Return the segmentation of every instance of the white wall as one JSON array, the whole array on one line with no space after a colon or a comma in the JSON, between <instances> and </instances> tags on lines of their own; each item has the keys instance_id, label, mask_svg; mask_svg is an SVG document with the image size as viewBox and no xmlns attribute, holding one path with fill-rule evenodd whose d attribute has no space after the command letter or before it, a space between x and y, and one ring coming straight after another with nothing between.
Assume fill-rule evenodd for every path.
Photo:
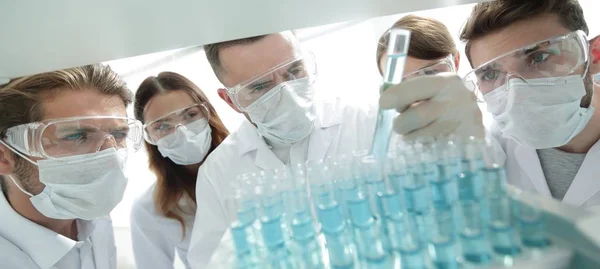
<instances>
[{"instance_id":1,"label":"white wall","mask_svg":"<svg viewBox=\"0 0 600 269\"><path fill-rule=\"evenodd\" d=\"M318 93L326 98L340 96L351 102L360 103L376 101L380 77L376 68L375 53L378 38L394 22L406 14L401 14L364 21L335 24L298 31L298 35L306 48L314 52L318 63ZM135 90L145 77L157 74L161 71L172 71L180 73L195 82L207 95L228 128L233 131L244 118L227 106L216 94L216 89L221 86L213 74L202 50L188 50L172 51L108 62L117 72L124 74L129 86ZM130 180L124 199L112 213L117 232L121 263L126 264L131 257L127 232L129 224L129 212L133 199L156 179L147 169L146 153L142 150L129 160ZM464 46L458 39L458 34L473 5L467 5L413 13L417 15L435 18L443 22L454 36L460 51L464 52ZM600 10L600 3L596 0L579 0L586 10L586 17L592 36L600 35L600 18L591 12ZM463 75L471 69L464 56L460 66L459 74ZM489 125L490 118L486 115L484 124ZM330 33L315 38L313 37L324 32Z\"/></svg>"}]
</instances>

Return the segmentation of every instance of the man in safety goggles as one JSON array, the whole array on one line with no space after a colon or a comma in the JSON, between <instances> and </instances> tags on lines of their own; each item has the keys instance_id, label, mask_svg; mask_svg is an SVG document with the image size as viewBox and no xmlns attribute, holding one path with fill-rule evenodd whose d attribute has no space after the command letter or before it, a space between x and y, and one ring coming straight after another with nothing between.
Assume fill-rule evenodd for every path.
<instances>
[{"instance_id":1,"label":"man in safety goggles","mask_svg":"<svg viewBox=\"0 0 600 269\"><path fill-rule=\"evenodd\" d=\"M132 101L132 95L123 80L107 66L97 64L17 78L0 87L0 185L3 193L0 197L0 252L2 268L116 268L116 252L111 221L107 216L122 199L127 183L124 166L129 152L139 149L143 140L142 125L138 120L127 118L126 108Z\"/></svg>"},{"instance_id":2,"label":"man in safety goggles","mask_svg":"<svg viewBox=\"0 0 600 269\"><path fill-rule=\"evenodd\" d=\"M219 43L205 46L205 53L216 75L225 87L218 90L219 96L235 110L247 118L206 160L199 171L196 189L197 199L196 225L193 230L188 259L193 268L201 268L207 264L232 219L233 214L223 209L224 197L230 190L232 181L241 173L250 173L281 168L286 164L296 164L342 154L351 154L353 150L365 150L369 148L375 123L375 111L367 111L338 104L315 101L315 89L313 85L316 75L316 67L312 56L301 50L297 39L290 31Z\"/></svg>"},{"instance_id":3,"label":"man in safety goggles","mask_svg":"<svg viewBox=\"0 0 600 269\"><path fill-rule=\"evenodd\" d=\"M460 36L466 43L466 54L474 69L459 84L456 77L438 76L412 80L386 91L381 100L382 106L402 110L416 100L403 99L402 94L412 89L427 89L431 92L417 99L430 99L422 104L433 103L442 95L448 104L466 104L471 105L477 101L485 103L494 120L491 134L500 145L509 183L525 190L534 191L563 201L576 206L592 206L600 204L600 165L600 112L596 111L600 104L599 85L593 83L593 74L600 72L600 38L587 38L588 30L581 7L576 0L552 1L520 1L499 0L477 4ZM427 117L398 119L396 129L403 133L402 123L418 121L418 126L426 126L440 118L452 118L457 124L449 127L461 128L461 123L479 118L478 112L473 111L470 117L465 114L452 114L454 108L446 106L436 113L428 112ZM414 110L413 116L424 115L425 110L414 114L421 104L406 111ZM474 93L469 97L466 92Z\"/></svg>"}]
</instances>

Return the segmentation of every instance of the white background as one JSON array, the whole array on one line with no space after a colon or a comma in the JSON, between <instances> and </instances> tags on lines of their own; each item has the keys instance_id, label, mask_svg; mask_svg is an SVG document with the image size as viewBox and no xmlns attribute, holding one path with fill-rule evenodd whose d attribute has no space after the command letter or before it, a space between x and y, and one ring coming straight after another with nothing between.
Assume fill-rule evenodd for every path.
<instances>
[{"instance_id":1,"label":"white background","mask_svg":"<svg viewBox=\"0 0 600 269\"><path fill-rule=\"evenodd\" d=\"M383 32L405 13L365 21L349 22L299 30L297 34L306 48L314 52L318 65L318 93L325 98L339 96L351 102L376 102L378 87L381 80L376 65L375 52L378 39ZM217 95L216 91L221 85L213 74L202 50L198 48L187 49L165 52L108 62L115 70L124 76L130 88L134 91L145 77L155 75L162 71L171 71L180 73L195 82L206 94L229 130L233 132L244 118L231 109ZM156 179L147 168L146 153L142 150L130 158L128 163L130 179L124 199L112 213L117 239L121 269L132 264L128 231L129 223L129 213L132 201ZM439 20L447 26L454 37L461 53L464 51L464 46L458 39L459 32L473 5L466 5L412 13L420 16L431 17ZM579 0L583 7L592 37L600 34L600 18L591 13L600 9L600 5L597 0ZM462 76L471 69L466 58L462 57L459 72ZM484 120L487 126L490 122L490 117L485 115ZM133 114L131 108L129 113Z\"/></svg>"}]
</instances>

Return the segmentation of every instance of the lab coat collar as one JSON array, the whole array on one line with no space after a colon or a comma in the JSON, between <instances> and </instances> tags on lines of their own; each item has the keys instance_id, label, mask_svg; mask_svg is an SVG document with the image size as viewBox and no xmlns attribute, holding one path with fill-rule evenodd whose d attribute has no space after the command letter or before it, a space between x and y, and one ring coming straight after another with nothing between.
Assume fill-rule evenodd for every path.
<instances>
[{"instance_id":1,"label":"lab coat collar","mask_svg":"<svg viewBox=\"0 0 600 269\"><path fill-rule=\"evenodd\" d=\"M25 218L15 211L8 202L5 196L0 193L0 216L2 216L0 226L0 235L8 240L24 252L42 269L50 268L59 261L75 246L77 242L33 222ZM95 227L91 222L83 221L78 221L78 229L82 228L82 239L84 240L89 237Z\"/></svg>"},{"instance_id":2,"label":"lab coat collar","mask_svg":"<svg viewBox=\"0 0 600 269\"><path fill-rule=\"evenodd\" d=\"M542 169L540 160L536 150L532 148L526 147L518 144L514 150L514 154L520 167L525 173L538 193L547 196L552 196L548 186Z\"/></svg>"},{"instance_id":3,"label":"lab coat collar","mask_svg":"<svg viewBox=\"0 0 600 269\"><path fill-rule=\"evenodd\" d=\"M600 160L600 141L598 141L588 152L582 164L571 185L567 191L563 199L563 202L576 206L581 206L600 191L600 181L598 176L600 173L600 166L598 166L598 160Z\"/></svg>"},{"instance_id":4,"label":"lab coat collar","mask_svg":"<svg viewBox=\"0 0 600 269\"><path fill-rule=\"evenodd\" d=\"M237 143L238 151L238 155L241 156L250 152L258 149L263 146L268 148L263 138L259 135L255 126L250 121L244 120L236 132L237 140L243 143ZM324 129L338 125L341 123L340 117L335 108L335 104L327 102L319 102L320 104L316 106L315 130ZM268 158L274 157L278 160L275 155L271 156L266 154ZM257 156L257 160L265 155L261 156Z\"/></svg>"}]
</instances>

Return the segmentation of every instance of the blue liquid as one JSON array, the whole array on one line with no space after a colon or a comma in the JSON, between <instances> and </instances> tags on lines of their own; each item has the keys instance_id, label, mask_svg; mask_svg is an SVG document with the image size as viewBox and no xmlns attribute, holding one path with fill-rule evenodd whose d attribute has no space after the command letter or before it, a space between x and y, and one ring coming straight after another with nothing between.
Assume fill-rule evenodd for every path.
<instances>
[{"instance_id":1,"label":"blue liquid","mask_svg":"<svg viewBox=\"0 0 600 269\"><path fill-rule=\"evenodd\" d=\"M283 202L281 195L274 195L272 196L265 196L262 201L263 217L270 219L273 219L280 218L283 212L284 207Z\"/></svg>"},{"instance_id":2,"label":"blue liquid","mask_svg":"<svg viewBox=\"0 0 600 269\"><path fill-rule=\"evenodd\" d=\"M457 188L456 181L452 178L442 180L434 180L429 182L431 187L433 202L434 206L438 208L448 208L452 206L457 200Z\"/></svg>"},{"instance_id":3,"label":"blue liquid","mask_svg":"<svg viewBox=\"0 0 600 269\"><path fill-rule=\"evenodd\" d=\"M379 219L381 214L382 214L379 209L378 201L378 197L377 195L378 193L382 193L386 191L386 189L384 181L378 180L380 181L366 181L366 187L369 201L369 205L371 212L372 215Z\"/></svg>"},{"instance_id":4,"label":"blue liquid","mask_svg":"<svg viewBox=\"0 0 600 269\"><path fill-rule=\"evenodd\" d=\"M471 235L467 235L463 233L460 235L462 248L463 248L463 256L466 261L478 264L487 264L491 262L492 258L491 254L488 250L488 243L486 239L482 233Z\"/></svg>"},{"instance_id":5,"label":"blue liquid","mask_svg":"<svg viewBox=\"0 0 600 269\"><path fill-rule=\"evenodd\" d=\"M521 219L519 221L521 241L525 246L533 248L545 248L551 245L551 240L547 236L545 231L545 227L542 219L541 218L534 221L525 221Z\"/></svg>"},{"instance_id":6,"label":"blue liquid","mask_svg":"<svg viewBox=\"0 0 600 269\"><path fill-rule=\"evenodd\" d=\"M461 176L459 176L457 182L459 193L459 200L464 201L468 200L479 201L483 196L484 179L479 172L466 172Z\"/></svg>"},{"instance_id":7,"label":"blue liquid","mask_svg":"<svg viewBox=\"0 0 600 269\"><path fill-rule=\"evenodd\" d=\"M350 237L346 233L344 229L336 233L329 233L325 232L326 245L329 256L330 265L334 268L354 268L354 255L353 251L351 247L352 243Z\"/></svg>"},{"instance_id":8,"label":"blue liquid","mask_svg":"<svg viewBox=\"0 0 600 269\"><path fill-rule=\"evenodd\" d=\"M302 264L301 268L310 269L320 269L325 268L322 261L322 256L321 249L316 239L315 239L304 242L300 247L300 252L301 250L299 262ZM298 267L293 267L296 268Z\"/></svg>"},{"instance_id":9,"label":"blue liquid","mask_svg":"<svg viewBox=\"0 0 600 269\"><path fill-rule=\"evenodd\" d=\"M360 256L368 261L380 261L385 258L385 254L381 240L379 239L379 235L376 224L370 211L368 201L365 199L361 199L357 200L349 200L348 205L350 212L351 221L353 225L355 233L354 237L358 248L358 252Z\"/></svg>"},{"instance_id":10,"label":"blue liquid","mask_svg":"<svg viewBox=\"0 0 600 269\"><path fill-rule=\"evenodd\" d=\"M271 251L277 250L277 249L285 247L285 241L280 218L270 219L266 218L261 220L262 227L261 228L264 243L267 248Z\"/></svg>"},{"instance_id":11,"label":"blue liquid","mask_svg":"<svg viewBox=\"0 0 600 269\"><path fill-rule=\"evenodd\" d=\"M257 264L258 260L254 251L254 247L248 240L248 232L249 226L243 224L239 222L234 222L231 228L232 237L234 245L236 252L236 262L238 267L243 268L247 268Z\"/></svg>"},{"instance_id":12,"label":"blue liquid","mask_svg":"<svg viewBox=\"0 0 600 269\"><path fill-rule=\"evenodd\" d=\"M380 109L378 111L376 124L371 151L371 154L379 158L385 157L388 152L389 141L391 133L392 133L393 121L397 113L395 110L391 109L386 110ZM385 83L382 86L381 93L395 84L390 83ZM403 59L399 60L398 58L394 59L388 58L388 61L402 62L402 68L404 67L404 63L405 57L400 57Z\"/></svg>"},{"instance_id":13,"label":"blue liquid","mask_svg":"<svg viewBox=\"0 0 600 269\"><path fill-rule=\"evenodd\" d=\"M256 219L256 213L255 208L253 204L252 205L244 203L244 204L238 211L238 219L243 225L247 225L253 223Z\"/></svg>"},{"instance_id":14,"label":"blue liquid","mask_svg":"<svg viewBox=\"0 0 600 269\"><path fill-rule=\"evenodd\" d=\"M317 214L322 227L323 232L333 234L337 233L341 231L345 228L345 221L342 215L338 203L334 203L327 206L319 205L317 209Z\"/></svg>"},{"instance_id":15,"label":"blue liquid","mask_svg":"<svg viewBox=\"0 0 600 269\"><path fill-rule=\"evenodd\" d=\"M416 245L414 249L400 249L401 268L406 269L424 269L428 268L426 259L421 247Z\"/></svg>"},{"instance_id":16,"label":"blue liquid","mask_svg":"<svg viewBox=\"0 0 600 269\"><path fill-rule=\"evenodd\" d=\"M297 243L301 243L315 239L316 234L312 220L308 216L304 216L299 218L295 218L292 222L291 227L294 239Z\"/></svg>"},{"instance_id":17,"label":"blue liquid","mask_svg":"<svg viewBox=\"0 0 600 269\"><path fill-rule=\"evenodd\" d=\"M482 172L483 178L485 182L484 185L484 192L486 196L493 195L501 194L506 192L505 188L506 184L506 179L505 170L502 168L482 168Z\"/></svg>"},{"instance_id":18,"label":"blue liquid","mask_svg":"<svg viewBox=\"0 0 600 269\"><path fill-rule=\"evenodd\" d=\"M501 255L509 255L513 256L521 253L521 249L519 245L519 241L514 227L507 226L490 225L490 237L494 251Z\"/></svg>"},{"instance_id":19,"label":"blue liquid","mask_svg":"<svg viewBox=\"0 0 600 269\"><path fill-rule=\"evenodd\" d=\"M448 238L448 240L444 240L439 242L431 242L430 247L430 251L433 262L436 268L441 269L455 269L459 268L459 264L457 260L458 254L458 247L456 242L454 238Z\"/></svg>"},{"instance_id":20,"label":"blue liquid","mask_svg":"<svg viewBox=\"0 0 600 269\"><path fill-rule=\"evenodd\" d=\"M404 189L405 200L407 211L412 212L419 213L423 213L427 210L429 202L429 198L428 191L427 187L423 184L414 188L406 187Z\"/></svg>"}]
</instances>

